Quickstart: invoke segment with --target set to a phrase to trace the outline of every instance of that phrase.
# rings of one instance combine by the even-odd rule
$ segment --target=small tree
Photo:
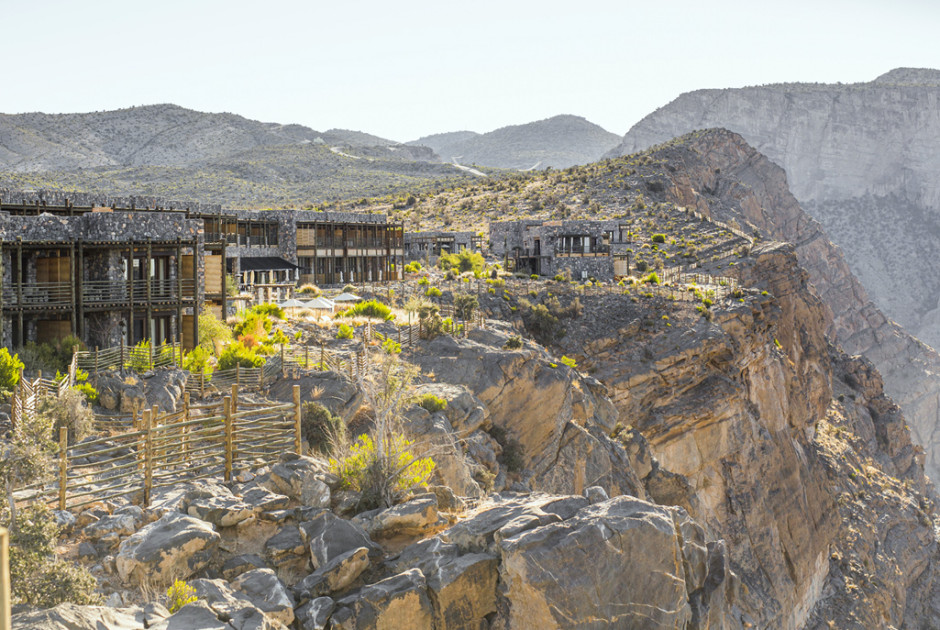
[[[199,327],[199,334],[198,345],[218,358],[225,345],[232,341],[234,337],[231,328],[216,316],[207,305],[200,314],[198,323]]]
[[[468,320],[472,319],[474,311],[479,307],[479,303],[475,294],[457,294],[454,298],[454,305],[456,316],[464,320]]]

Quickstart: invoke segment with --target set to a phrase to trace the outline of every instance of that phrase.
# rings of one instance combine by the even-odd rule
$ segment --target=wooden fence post
[[[120,360],[119,371],[123,370],[125,365],[125,352],[124,341],[122,338],[120,345]]]
[[[11,611],[11,587],[9,567],[9,532],[7,528],[0,528],[0,630],[8,630],[12,628]]]
[[[144,460],[144,508],[149,507],[151,498],[153,469],[152,454],[152,436],[151,411],[145,408],[142,412],[142,420],[144,427],[145,437]]]
[[[159,428],[159,408],[157,405],[153,405],[151,411],[151,426],[154,430]],[[165,438],[165,434],[162,441],[162,445],[158,451],[158,455],[162,461],[167,447]],[[153,457],[153,453],[151,453],[151,457]]]
[[[223,401],[224,416],[225,446],[224,479],[225,482],[230,482],[232,477],[233,458],[232,445],[233,437],[232,424],[233,420],[232,415],[232,399],[226,396]]]
[[[62,426],[59,431],[59,510],[66,510],[67,470],[68,427]]]
[[[231,396],[232,406],[231,410],[233,414],[238,412],[238,389],[237,385],[233,384],[231,390]]]
[[[298,455],[302,455],[302,437],[301,422],[302,416],[300,386],[294,384],[293,389],[294,417],[295,443],[295,451]]]
[[[240,371],[241,371],[239,362],[236,362],[235,370],[236,372],[236,376],[235,385],[233,385],[233,388],[238,385],[240,385]]]
[[[94,366],[94,370],[96,378],[97,378],[99,370],[99,347],[95,345]]]
[[[184,432],[182,454],[182,460],[184,464],[189,459],[190,439],[189,432],[190,434],[191,427],[187,424],[183,430]],[[191,419],[191,408],[190,410],[191,400],[190,394],[188,391],[184,393],[183,401],[184,407],[184,422],[188,423]]]

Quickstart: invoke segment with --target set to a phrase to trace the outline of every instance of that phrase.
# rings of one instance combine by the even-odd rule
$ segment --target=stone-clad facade
[[[158,344],[182,339],[190,347],[198,336],[197,316],[203,299],[201,278],[204,246],[200,222],[178,213],[158,214],[147,212],[96,212],[73,216],[15,216],[0,211],[0,264],[3,273],[0,288],[0,339],[5,347],[19,347],[30,341],[51,341],[73,333],[90,345],[108,346],[152,339]]]
[[[149,337],[158,342],[180,339],[186,344],[196,343],[199,307],[206,302],[219,315],[229,312],[225,276],[232,276],[242,291],[252,293],[259,302],[287,298],[298,283],[315,283],[323,286],[399,280],[404,260],[402,223],[388,223],[386,215],[342,212],[224,210],[218,205],[171,202],[149,197],[120,197],[79,193],[13,192],[0,189],[0,249],[3,253],[4,286],[0,290],[0,338],[7,347],[76,334],[91,345],[116,345],[123,337],[129,344]],[[54,299],[44,299],[28,286],[35,282],[49,290]],[[105,286],[116,287],[110,296],[100,288]]]
[[[490,252],[517,271],[546,276],[569,272],[574,279],[609,279],[626,274],[633,245],[628,234],[629,226],[616,220],[519,220],[490,223]]]

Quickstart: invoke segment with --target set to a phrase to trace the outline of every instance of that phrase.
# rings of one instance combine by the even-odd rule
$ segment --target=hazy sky
[[[732,87],[786,81],[863,82],[897,66],[940,68],[936,31],[940,24],[940,3],[933,0],[791,0],[769,4],[723,0],[517,2],[512,0],[461,2],[270,0],[264,2],[177,0],[141,3],[98,0],[0,0],[1,83],[0,112],[83,112],[169,102],[202,111],[231,112],[268,122],[299,123],[320,130],[336,127],[361,130],[404,142],[431,133],[468,129],[480,132],[566,113],[581,115],[620,135],[648,113],[686,91],[709,87]]]

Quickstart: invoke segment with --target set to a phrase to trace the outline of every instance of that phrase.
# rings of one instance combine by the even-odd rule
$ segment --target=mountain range
[[[554,168],[593,161],[616,145],[620,138],[579,117],[562,116],[483,134],[464,132],[428,137],[426,142],[400,143],[363,132],[337,129],[321,132],[296,124],[263,123],[228,113],[203,113],[168,104],[82,114],[0,114],[0,188],[21,189],[77,190],[212,202],[234,207],[305,207],[332,200],[417,192],[480,177],[479,168]],[[452,163],[457,159],[474,164],[478,169],[464,169]]]

